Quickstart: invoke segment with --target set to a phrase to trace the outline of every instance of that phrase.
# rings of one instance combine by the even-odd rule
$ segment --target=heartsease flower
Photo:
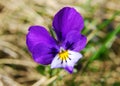
[[[70,7],[64,7],[56,14],[53,20],[52,27],[53,25],[53,29],[55,32],[57,37],[56,39],[52,37],[44,27],[40,26],[31,26],[29,29],[29,31],[26,37],[26,43],[28,47],[28,48],[32,54],[32,56],[35,62],[36,62],[43,65],[47,65],[51,64],[51,68],[63,68],[69,72],[70,73],[72,73],[74,68],[74,66],[79,59],[83,57],[82,56],[79,52],[80,51],[85,47],[86,43],[87,40],[85,36],[80,33],[84,26],[84,21],[82,17],[74,8]]]

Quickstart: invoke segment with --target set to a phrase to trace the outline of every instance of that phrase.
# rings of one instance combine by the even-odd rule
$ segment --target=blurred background
[[[0,0],[0,86],[120,86],[120,0]],[[35,63],[32,58],[26,46],[26,36],[29,26],[34,25],[41,25],[46,27],[48,31],[51,29],[52,20],[56,12],[57,13],[63,6],[70,6],[75,8],[83,16],[85,21],[85,25],[84,29],[82,33],[87,36],[88,42],[87,46],[86,47],[81,53],[82,53],[84,57],[79,61],[75,67],[74,72],[73,74],[68,74],[65,70],[61,69],[55,69],[51,70],[49,66],[43,66]]]

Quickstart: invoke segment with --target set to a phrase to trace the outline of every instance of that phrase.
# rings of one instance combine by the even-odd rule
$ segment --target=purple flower
[[[26,37],[26,41],[28,48],[32,54],[33,58],[37,63],[45,65],[51,64],[51,68],[63,68],[69,72],[70,73],[74,72],[73,71],[74,66],[79,59],[83,57],[82,56],[79,52],[80,51],[85,47],[86,43],[87,40],[85,36],[81,34],[80,33],[84,26],[84,21],[82,17],[74,8],[68,7],[64,7],[56,14],[53,20],[52,26],[53,24],[53,30],[55,31],[57,38],[55,39],[52,37],[51,36],[45,28],[41,26],[31,26],[29,29],[29,31]]]

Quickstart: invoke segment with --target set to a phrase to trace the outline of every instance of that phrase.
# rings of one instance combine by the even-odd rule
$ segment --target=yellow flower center
[[[60,59],[63,60],[67,60],[65,59],[70,58],[68,57],[69,55],[69,54],[67,50],[63,50],[58,54]]]

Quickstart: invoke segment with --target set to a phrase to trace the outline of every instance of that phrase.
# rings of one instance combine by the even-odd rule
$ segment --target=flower
[[[47,65],[51,64],[51,68],[63,68],[69,72],[70,73],[72,73],[74,68],[74,66],[79,59],[83,57],[82,56],[79,52],[80,51],[85,47],[86,43],[87,40],[85,36],[81,34],[80,33],[84,26],[84,21],[82,17],[74,8],[70,7],[64,7],[56,14],[53,20],[52,27],[53,25],[53,30],[55,31],[57,38],[55,39],[51,36],[45,28],[41,26],[31,26],[29,29],[29,31],[26,37],[26,43],[30,52],[32,53],[32,56],[35,62],[36,62],[43,65]]]

